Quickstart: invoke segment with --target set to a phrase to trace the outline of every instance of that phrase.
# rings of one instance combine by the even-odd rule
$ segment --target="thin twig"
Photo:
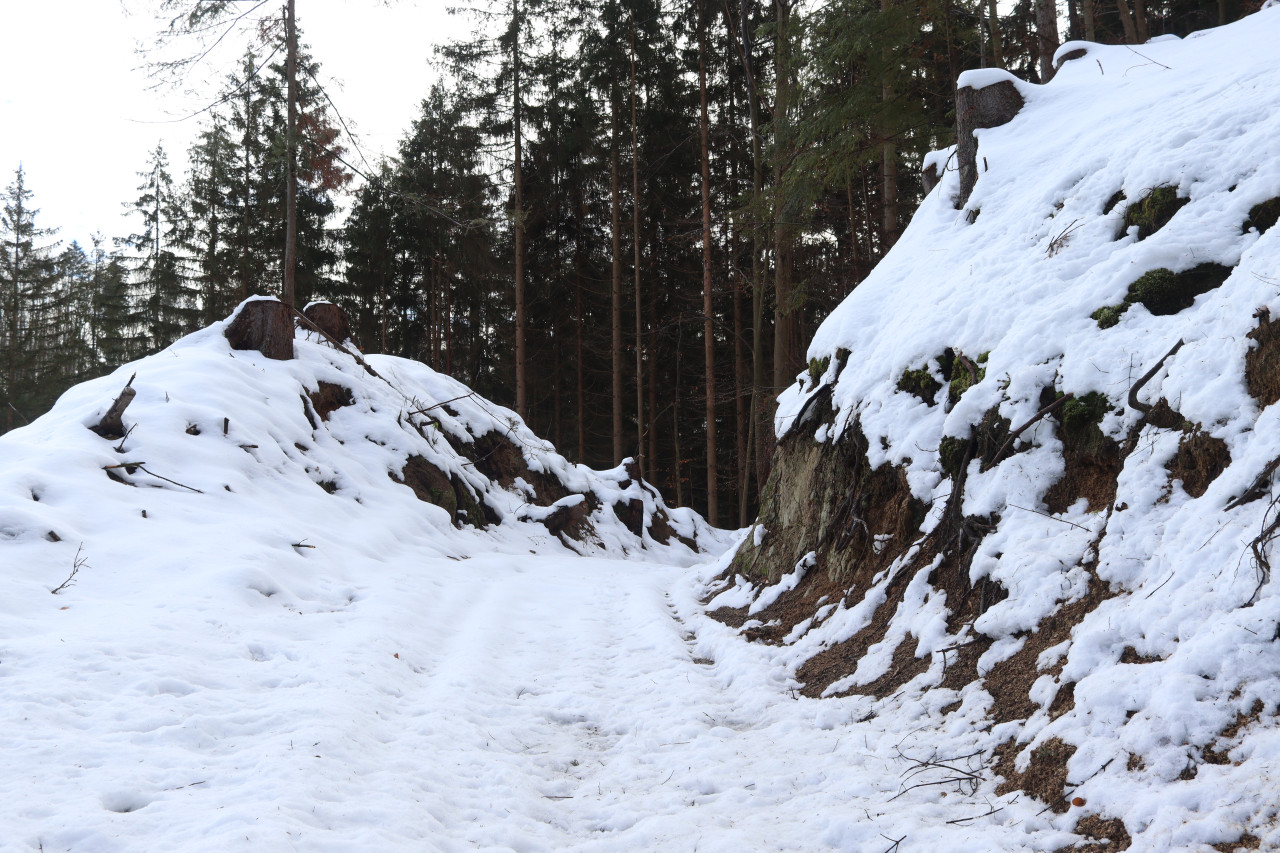
[[[1068,521],[1036,510],[1009,503],[1007,505],[1013,508],[1034,513],[1058,522],[1072,526],[1090,533],[1094,532],[1088,528],[1073,522]]]
[[[57,587],[51,590],[51,594],[55,595],[64,589],[74,585],[78,573],[81,568],[89,567],[87,563],[87,557],[81,557],[83,542],[78,547],[75,557],[73,559],[73,566],[67,579]]]
[[[993,457],[990,462],[981,467],[981,471],[986,471],[999,462],[1004,453],[1008,450],[1021,433],[1066,401],[1074,398],[1074,393],[1066,393],[1041,409],[1026,422],[1011,433]]]

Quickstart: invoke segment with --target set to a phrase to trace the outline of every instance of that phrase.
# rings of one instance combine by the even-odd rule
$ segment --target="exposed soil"
[[[1062,436],[1064,447],[1064,474],[1046,493],[1044,499],[1048,511],[1052,514],[1062,513],[1082,498],[1087,499],[1089,512],[1101,512],[1114,503],[1119,475],[1124,464],[1119,445],[1115,440],[1100,434],[1100,441],[1093,442],[1068,434]]]
[[[344,386],[320,380],[317,391],[309,393],[308,397],[316,413],[322,421],[327,421],[332,413],[340,408],[352,405],[354,401],[352,391]]]
[[[1259,322],[1257,327],[1248,333],[1248,337],[1254,341],[1254,346],[1245,354],[1245,379],[1248,392],[1263,408],[1280,400],[1280,324],[1273,322],[1268,311],[1264,307],[1257,314]]]
[[[1256,722],[1260,719],[1265,709],[1264,703],[1256,698],[1249,712],[1238,712],[1234,721],[1216,737],[1213,743],[1204,747],[1201,753],[1205,763],[1220,765],[1231,764],[1229,753],[1232,743],[1246,726]],[[1217,748],[1220,743],[1222,748]]]
[[[1217,844],[1209,845],[1215,850],[1220,851],[1220,853],[1234,853],[1241,850],[1256,850],[1261,849],[1261,839],[1249,833],[1246,833],[1236,840],[1231,842],[1222,842]]]
[[[1120,818],[1105,818],[1095,815],[1088,815],[1078,821],[1073,831],[1090,839],[1090,842],[1079,846],[1070,845],[1059,848],[1053,853],[1118,853],[1131,847],[1131,838]]]
[[[888,597],[875,611],[870,622],[847,640],[823,650],[804,663],[797,671],[797,679],[805,684],[800,693],[812,698],[820,697],[829,685],[855,671],[858,663],[872,646],[883,639],[887,628],[902,602],[906,587],[906,571],[901,571],[899,576],[891,579],[886,590]],[[858,688],[854,688],[846,693],[863,693],[868,684]],[[896,686],[887,683],[877,686],[884,688],[897,689]],[[886,692],[872,695],[890,695]]]
[[[984,678],[984,686],[994,699],[993,717],[997,723],[1029,718],[1039,708],[1028,696],[1031,687],[1043,672],[1037,668],[1037,660],[1045,650],[1070,638],[1072,628],[1103,602],[1120,592],[1091,574],[1087,594],[1075,601],[1062,605],[1038,625],[1035,631],[1028,635],[1023,648],[1009,658],[994,665]],[[1074,685],[1061,685],[1049,708],[1059,717],[1074,707]]]
[[[994,769],[1003,780],[996,788],[997,797],[1015,790],[1023,790],[1045,803],[1056,813],[1064,813],[1071,807],[1065,791],[1067,776],[1067,763],[1077,748],[1055,737],[1032,749],[1028,769],[1024,772],[1018,772],[1015,768],[1017,757],[1023,750],[1012,737],[995,748],[996,763]]]

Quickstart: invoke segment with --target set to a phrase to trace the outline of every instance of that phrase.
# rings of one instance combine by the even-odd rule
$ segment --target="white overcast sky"
[[[100,230],[107,239],[132,233],[121,204],[136,197],[140,171],[157,141],[165,142],[175,182],[185,171],[184,154],[198,127],[198,120],[160,124],[201,104],[178,93],[151,91],[134,46],[154,33],[159,21],[147,12],[146,0],[0,0],[0,32],[4,32],[5,83],[0,84],[0,189],[9,185],[20,162],[39,211],[37,225],[57,229],[65,244],[75,239],[88,248],[90,234]],[[322,78],[334,101],[356,133],[370,163],[378,153],[392,153],[435,77],[429,65],[435,44],[467,31],[468,21],[448,15],[446,8],[458,0],[296,0],[299,25],[314,57],[322,63]],[[228,64],[243,52],[246,41],[241,37],[223,58],[205,66],[196,79],[203,103],[213,99]]]

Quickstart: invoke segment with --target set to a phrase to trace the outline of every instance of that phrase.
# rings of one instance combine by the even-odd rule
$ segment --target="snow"
[[[1075,685],[1075,711],[994,725],[983,689],[931,690],[946,657],[945,602],[929,590],[927,565],[906,586],[904,616],[844,681],[863,685],[885,673],[897,640],[910,634],[930,670],[889,697],[801,697],[796,667],[865,626],[884,597],[882,575],[863,599],[823,601],[779,646],[753,643],[705,614],[719,607],[761,608],[759,591],[740,577],[719,580],[739,543],[765,541],[765,528],[714,532],[690,510],[670,509],[625,471],[573,466],[511,413],[418,363],[369,355],[370,375],[349,355],[300,334],[293,362],[228,349],[219,323],[154,356],[69,390],[48,415],[0,440],[0,850],[882,851],[1048,851],[1080,841],[1071,831],[1080,815],[1122,816],[1136,851],[1200,850],[1254,833],[1265,850],[1280,846],[1275,799],[1280,750],[1274,713],[1280,705],[1280,597],[1273,582],[1258,587],[1247,545],[1264,522],[1267,500],[1225,509],[1280,452],[1280,405],[1261,410],[1245,391],[1241,366],[1257,306],[1280,310],[1275,269],[1280,233],[1240,232],[1250,206],[1280,194],[1280,12],[1270,8],[1226,28],[1134,49],[1093,45],[1032,96],[1011,124],[980,132],[982,171],[965,213],[951,206],[958,178],[948,170],[889,257],[819,330],[809,356],[833,356],[826,375],[837,417],[825,440],[858,421],[875,463],[902,465],[933,526],[950,484],[927,452],[995,407],[1015,425],[1038,411],[1041,388],[1106,393],[1117,409],[1101,426],[1121,438],[1138,420],[1124,402],[1130,383],[1181,337],[1187,343],[1143,389],[1227,443],[1233,462],[1199,499],[1165,480],[1178,434],[1146,426],[1120,477],[1116,509],[1043,516],[1043,493],[1062,471],[1061,444],[1048,428],[1025,433],[1026,450],[968,478],[965,513],[1000,511],[1004,521],[983,542],[972,569],[1011,591],[974,626],[996,638],[978,670],[1014,654],[1045,615],[1086,593],[1085,564],[1121,589],[1039,659]],[[1206,260],[1237,266],[1229,281],[1177,315],[1156,317],[1137,305],[1106,331],[1088,317],[1154,265],[1183,269]],[[586,542],[553,536],[524,478],[499,488],[462,452],[493,431],[514,441],[529,471],[564,483],[563,510],[597,495]],[[1068,791],[1087,803],[1060,815],[1019,791],[997,796],[991,749],[1011,736],[1033,746],[1057,737],[1077,748],[1066,766]],[[930,364],[948,347],[989,355],[985,377],[948,410],[896,390],[902,371]],[[394,480],[414,456],[468,486],[499,520],[484,527],[420,500]],[[1133,199],[1166,183],[1192,200],[1154,237],[1115,236],[1122,213],[1101,211],[1117,188]],[[669,514],[672,528],[703,550],[630,532],[611,508],[629,502]],[[135,372],[126,438],[109,442],[88,430]],[[353,401],[321,419],[304,396],[326,382],[351,389]],[[807,377],[781,397],[778,422],[785,431],[817,388]],[[1190,759],[1211,745],[1229,757],[1181,780]],[[1232,738],[1219,735],[1258,700],[1264,715]],[[777,597],[803,580],[804,560],[765,594]],[[1121,663],[1125,645],[1157,663]],[[1048,697],[1053,677],[1042,675],[1031,695]]]

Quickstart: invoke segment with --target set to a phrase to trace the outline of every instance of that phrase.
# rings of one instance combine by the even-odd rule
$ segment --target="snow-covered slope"
[[[478,397],[465,386],[416,362],[385,356],[359,357],[330,345],[313,332],[298,333],[294,360],[272,360],[253,350],[232,350],[223,334],[231,318],[176,342],[162,352],[69,390],[45,417],[3,438],[4,466],[0,473],[0,540],[9,552],[47,553],[46,540],[84,546],[91,560],[100,536],[128,541],[138,560],[155,560],[157,569],[181,561],[182,552],[240,548],[260,565],[266,555],[286,566],[324,559],[335,543],[365,542],[378,553],[400,547],[428,554],[457,554],[483,548],[631,555],[656,550],[665,561],[693,562],[705,547],[717,552],[720,536],[691,510],[667,508],[656,490],[628,474],[628,464],[606,472],[570,464],[511,411]],[[122,415],[127,436],[105,438],[92,431],[127,382],[136,395]]]
[[[773,644],[809,694],[856,696],[855,716],[912,714],[946,743],[947,733],[978,730],[984,776],[1001,796],[1022,787],[1082,832],[1136,850],[1233,849],[1234,843],[1280,847],[1276,821],[1280,734],[1280,593],[1269,569],[1279,509],[1273,475],[1280,462],[1280,369],[1273,318],[1280,310],[1280,147],[1280,9],[1270,8],[1224,28],[1132,47],[1070,43],[1059,50],[1059,74],[1045,87],[1012,82],[1025,103],[1010,123],[978,131],[977,184],[963,206],[952,151],[930,159],[949,166],[890,255],[820,328],[809,351],[810,369],[780,400],[777,425],[783,437],[758,527],[710,593],[719,618]],[[963,76],[960,86],[1010,85],[1000,71]]]

